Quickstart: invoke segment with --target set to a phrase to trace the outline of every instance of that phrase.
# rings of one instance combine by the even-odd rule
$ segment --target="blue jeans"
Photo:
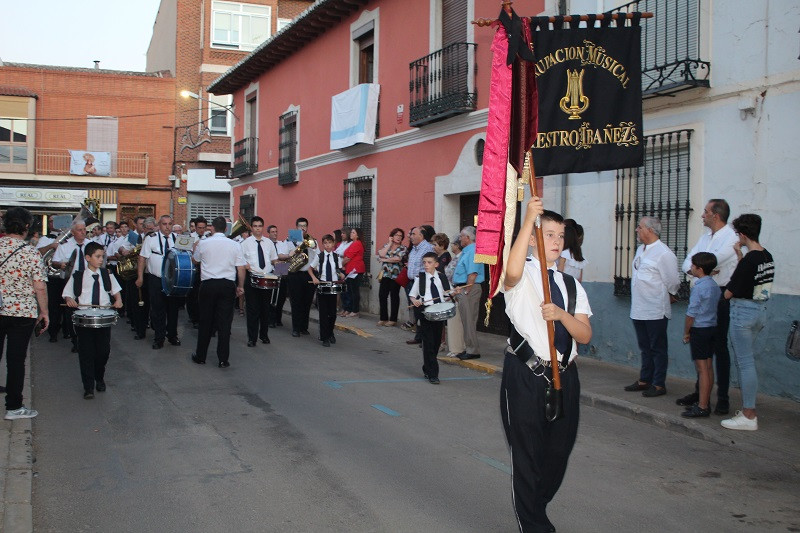
[[[738,371],[739,380],[742,396],[743,408],[750,409],[755,409],[758,382],[753,349],[756,338],[765,325],[766,319],[766,303],[751,300],[735,298],[730,300],[730,326],[729,331],[731,346]]]
[[[634,326],[641,355],[641,361],[640,382],[664,388],[668,364],[668,353],[667,330],[668,320],[666,317],[658,320],[633,320]]]

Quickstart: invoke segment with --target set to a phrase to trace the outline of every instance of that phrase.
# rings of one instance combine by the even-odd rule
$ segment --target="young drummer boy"
[[[312,282],[317,286],[321,281],[326,282],[339,281],[344,278],[342,259],[334,251],[335,241],[332,235],[327,234],[322,237],[323,252],[315,255],[311,262],[309,272]],[[337,315],[336,310],[337,294],[324,294],[318,293],[318,302],[320,330],[320,339],[325,348],[336,342],[334,330]]]
[[[427,307],[431,305],[444,302],[446,292],[450,290],[450,285],[445,275],[437,270],[438,264],[438,258],[436,252],[428,252],[422,256],[423,270],[415,279],[409,296],[413,305],[417,307],[423,306]],[[431,321],[425,318],[423,313],[420,318],[420,324],[422,340],[423,358],[423,375],[432,384],[439,384],[439,367],[437,357],[442,337],[444,321]]]
[[[528,203],[517,239],[513,243],[507,263],[503,289],[505,295],[506,311],[515,330],[505,357],[501,386],[501,416],[512,459],[513,502],[521,531],[556,531],[546,514],[546,507],[555,495],[564,477],[569,456],[576,439],[579,413],[580,387],[577,368],[573,361],[577,354],[577,343],[585,344],[590,341],[592,333],[590,322],[591,311],[585,291],[577,280],[557,270],[556,265],[564,245],[564,222],[560,215],[543,209],[541,200],[534,196]],[[546,418],[546,392],[554,371],[550,365],[550,351],[546,320],[553,320],[556,328],[555,343],[560,363],[563,416],[552,423]],[[550,281],[551,304],[543,304],[543,287],[539,260],[534,256],[528,258],[528,246],[535,246],[534,225],[537,216],[541,216],[545,252]],[[564,309],[574,309],[574,315]]]
[[[75,308],[82,306],[112,306],[117,309],[122,308],[121,288],[115,277],[102,267],[105,252],[102,245],[93,242],[86,245],[85,250],[86,269],[75,273],[67,282],[62,294],[68,307]],[[107,389],[104,381],[105,369],[110,353],[110,341],[111,327],[98,328],[76,327],[79,359],[82,380],[84,388],[84,399],[94,399],[94,389],[101,393]]]
[[[717,312],[721,290],[710,275],[717,265],[716,255],[708,252],[698,252],[691,257],[690,274],[697,279],[691,292],[685,320],[683,342],[690,344],[691,356],[696,368],[698,376],[699,396],[698,403],[688,406],[681,416],[691,418],[708,417],[710,413],[710,397],[714,381],[714,375],[712,367],[712,358],[714,350],[714,338],[717,322]]]

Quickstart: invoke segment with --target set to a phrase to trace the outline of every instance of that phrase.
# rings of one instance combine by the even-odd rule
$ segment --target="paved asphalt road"
[[[76,355],[69,353],[66,340],[53,345],[40,338],[33,346],[33,388],[39,414],[34,427],[34,523],[36,531],[157,531],[161,532],[360,531],[414,532],[429,531],[516,531],[511,502],[507,452],[498,415],[499,378],[456,366],[442,366],[439,387],[421,380],[421,351],[386,337],[363,338],[339,332],[337,345],[324,349],[312,337],[292,338],[286,328],[271,331],[272,345],[245,348],[244,319],[235,317],[230,369],[217,369],[213,351],[204,367],[189,362],[195,332],[184,333],[184,346],[151,351],[149,341],[134,341],[125,323],[114,328],[106,391],[91,401],[83,400]],[[583,407],[579,438],[564,485],[549,512],[559,531],[787,531],[787,525],[796,523],[798,474],[768,461],[592,408]]]

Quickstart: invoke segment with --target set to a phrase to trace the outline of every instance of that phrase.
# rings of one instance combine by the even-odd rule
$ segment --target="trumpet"
[[[310,235],[306,234],[301,242],[294,251],[289,260],[288,272],[297,272],[307,264],[309,260],[307,249],[316,247],[316,242]]]
[[[248,223],[240,213],[238,220],[232,225],[229,237],[230,239],[234,239],[246,231],[252,233],[252,229]]]

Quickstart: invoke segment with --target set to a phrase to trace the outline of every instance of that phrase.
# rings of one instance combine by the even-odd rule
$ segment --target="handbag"
[[[786,344],[786,356],[790,359],[797,361],[800,361],[800,329],[798,326],[798,321],[796,320],[792,322]]]
[[[1,267],[15,254],[21,249],[29,243],[25,242],[16,249],[1,263],[0,262],[0,267]],[[2,291],[0,291],[0,310],[3,306],[3,298]]]
[[[401,270],[398,275],[394,280],[398,284],[402,287],[404,287],[408,284],[409,280],[407,266],[404,266]]]

